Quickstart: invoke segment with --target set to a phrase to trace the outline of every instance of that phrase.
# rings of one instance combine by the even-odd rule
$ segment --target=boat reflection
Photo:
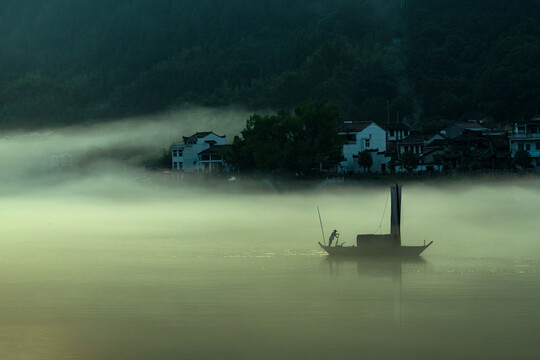
[[[393,306],[393,316],[395,324],[402,325],[402,303],[403,273],[424,273],[428,271],[429,267],[429,263],[420,257],[416,257],[412,258],[408,257],[379,257],[375,258],[342,256],[329,256],[323,259],[323,267],[331,276],[339,277],[349,275],[356,270],[357,275],[365,279],[385,279],[390,280],[388,285],[391,289],[391,297]]]
[[[376,257],[372,258],[366,257],[338,256],[326,256],[323,261],[324,266],[330,275],[338,275],[344,273],[348,273],[355,268],[358,275],[377,277],[382,276],[388,276],[394,278],[401,278],[404,267],[414,272],[426,272],[430,264],[421,257]]]

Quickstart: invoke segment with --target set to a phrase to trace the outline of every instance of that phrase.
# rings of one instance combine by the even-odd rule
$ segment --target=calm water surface
[[[90,194],[80,191],[13,196],[0,198],[2,226],[0,261],[0,359],[398,359],[539,359],[540,301],[540,190],[537,183],[516,185],[503,184],[483,186],[473,184],[404,187],[403,244],[413,245],[435,240],[419,261],[338,260],[329,258],[316,247],[322,236],[315,206],[320,206],[328,237],[330,228],[338,227],[345,242],[352,243],[356,233],[374,232],[381,221],[387,197],[386,187],[328,190],[315,193],[267,195],[212,194],[179,190],[153,191],[135,190],[135,197]],[[388,232],[388,214],[382,218],[382,232]]]

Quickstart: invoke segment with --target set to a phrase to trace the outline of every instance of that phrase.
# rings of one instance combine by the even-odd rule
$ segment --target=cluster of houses
[[[489,122],[487,118],[480,116],[454,123],[439,133],[427,136],[416,133],[404,124],[378,124],[374,122],[362,122],[344,121],[337,130],[344,140],[342,151],[344,160],[337,165],[331,165],[327,170],[338,174],[383,173],[410,171],[438,171],[456,169],[500,169],[509,167],[516,152],[523,149],[529,153],[532,167],[540,168],[540,116],[536,116],[531,119],[515,123],[513,128],[505,127]],[[184,137],[181,143],[172,145],[172,169],[177,171],[211,173],[230,169],[223,156],[223,150],[226,146],[226,137],[210,132],[198,132],[188,137]],[[359,158],[362,151],[371,154],[371,167],[361,166]],[[411,165],[404,162],[405,153],[414,155],[415,160]]]

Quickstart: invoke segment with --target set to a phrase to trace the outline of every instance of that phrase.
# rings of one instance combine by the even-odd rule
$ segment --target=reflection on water
[[[394,322],[400,325],[402,324],[402,289],[403,267],[405,266],[407,272],[413,269],[417,272],[426,272],[429,264],[421,257],[383,257],[369,258],[365,257],[361,258],[346,256],[330,256],[324,258],[328,266],[330,276],[339,276],[344,272],[351,271],[350,264],[356,265],[357,274],[361,277],[368,278],[373,278],[384,281],[391,280],[391,283],[387,286],[392,289],[392,295]]]
[[[0,359],[329,359],[333,358],[424,359],[536,359],[539,355],[537,341],[540,319],[540,272],[537,217],[540,194],[527,188],[510,187],[504,192],[479,187],[471,191],[411,189],[404,201],[404,244],[434,239],[434,244],[418,259],[381,259],[329,258],[316,247],[321,234],[315,205],[320,204],[325,222],[339,228],[344,242],[354,238],[355,232],[367,232],[363,224],[379,224],[380,213],[374,217],[372,207],[386,198],[386,190],[352,193],[366,203],[350,203],[351,192],[294,195],[250,196],[227,195],[209,196],[172,192],[167,196],[143,195],[136,201],[52,197],[2,199],[0,211],[4,222],[0,256]]]
[[[326,256],[324,259],[328,266],[329,273],[332,275],[339,275],[342,270],[346,272],[350,270],[350,264],[355,264],[358,276],[374,276],[372,277],[382,276],[389,277],[393,279],[401,278],[403,267],[409,269],[413,268],[417,271],[427,271],[429,263],[422,257],[376,257],[372,258],[366,257],[338,256]]]

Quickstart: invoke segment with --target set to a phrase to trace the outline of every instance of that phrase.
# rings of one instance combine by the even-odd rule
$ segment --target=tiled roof
[[[407,126],[407,125],[399,123],[392,123],[388,124],[380,124],[381,127],[387,130],[392,130],[397,131],[401,130],[406,131],[411,129]]]
[[[230,145],[214,145],[198,153],[198,155],[220,155],[224,152],[223,151],[227,149]]]
[[[426,148],[443,149],[445,145],[446,141],[445,139],[437,139],[430,142],[430,143],[426,145]]]
[[[467,112],[460,117],[460,122],[467,122],[470,120],[482,120],[486,118],[487,116],[487,114],[483,112]]]
[[[444,150],[443,149],[437,148],[431,148],[427,150],[424,150],[422,154],[420,155],[423,157],[425,157],[431,154],[436,152],[440,152]]]
[[[374,123],[372,122],[366,121],[364,122],[345,122],[341,125],[339,126],[338,131],[340,133],[360,132],[366,128],[370,125]]]
[[[399,143],[400,145],[405,144],[414,144],[421,143],[423,144],[425,140],[425,138],[423,135],[413,134],[415,135],[411,135],[405,138],[401,141]]]
[[[519,124],[540,124],[540,115],[536,115],[529,119],[521,119],[516,122]]]
[[[490,130],[493,130],[502,129],[502,127],[500,123],[484,123],[483,126]]]
[[[458,122],[451,125],[449,126],[456,126],[463,129],[470,130],[486,130],[486,127],[480,124],[472,122]]]
[[[183,137],[183,141],[186,142],[192,142],[190,141],[196,142],[198,138],[203,138],[211,134],[213,134],[219,137],[223,138],[226,136],[221,136],[216,134],[211,131],[207,132],[198,132],[188,137]]]
[[[379,151],[379,149],[377,148],[375,149],[366,149],[365,151],[367,152],[381,154],[385,154],[385,152],[383,151]],[[357,158],[360,156],[357,154],[353,154],[353,158]]]
[[[487,141],[487,138],[478,133],[474,132],[463,132],[461,135],[451,140],[454,142],[459,142],[478,141]]]

